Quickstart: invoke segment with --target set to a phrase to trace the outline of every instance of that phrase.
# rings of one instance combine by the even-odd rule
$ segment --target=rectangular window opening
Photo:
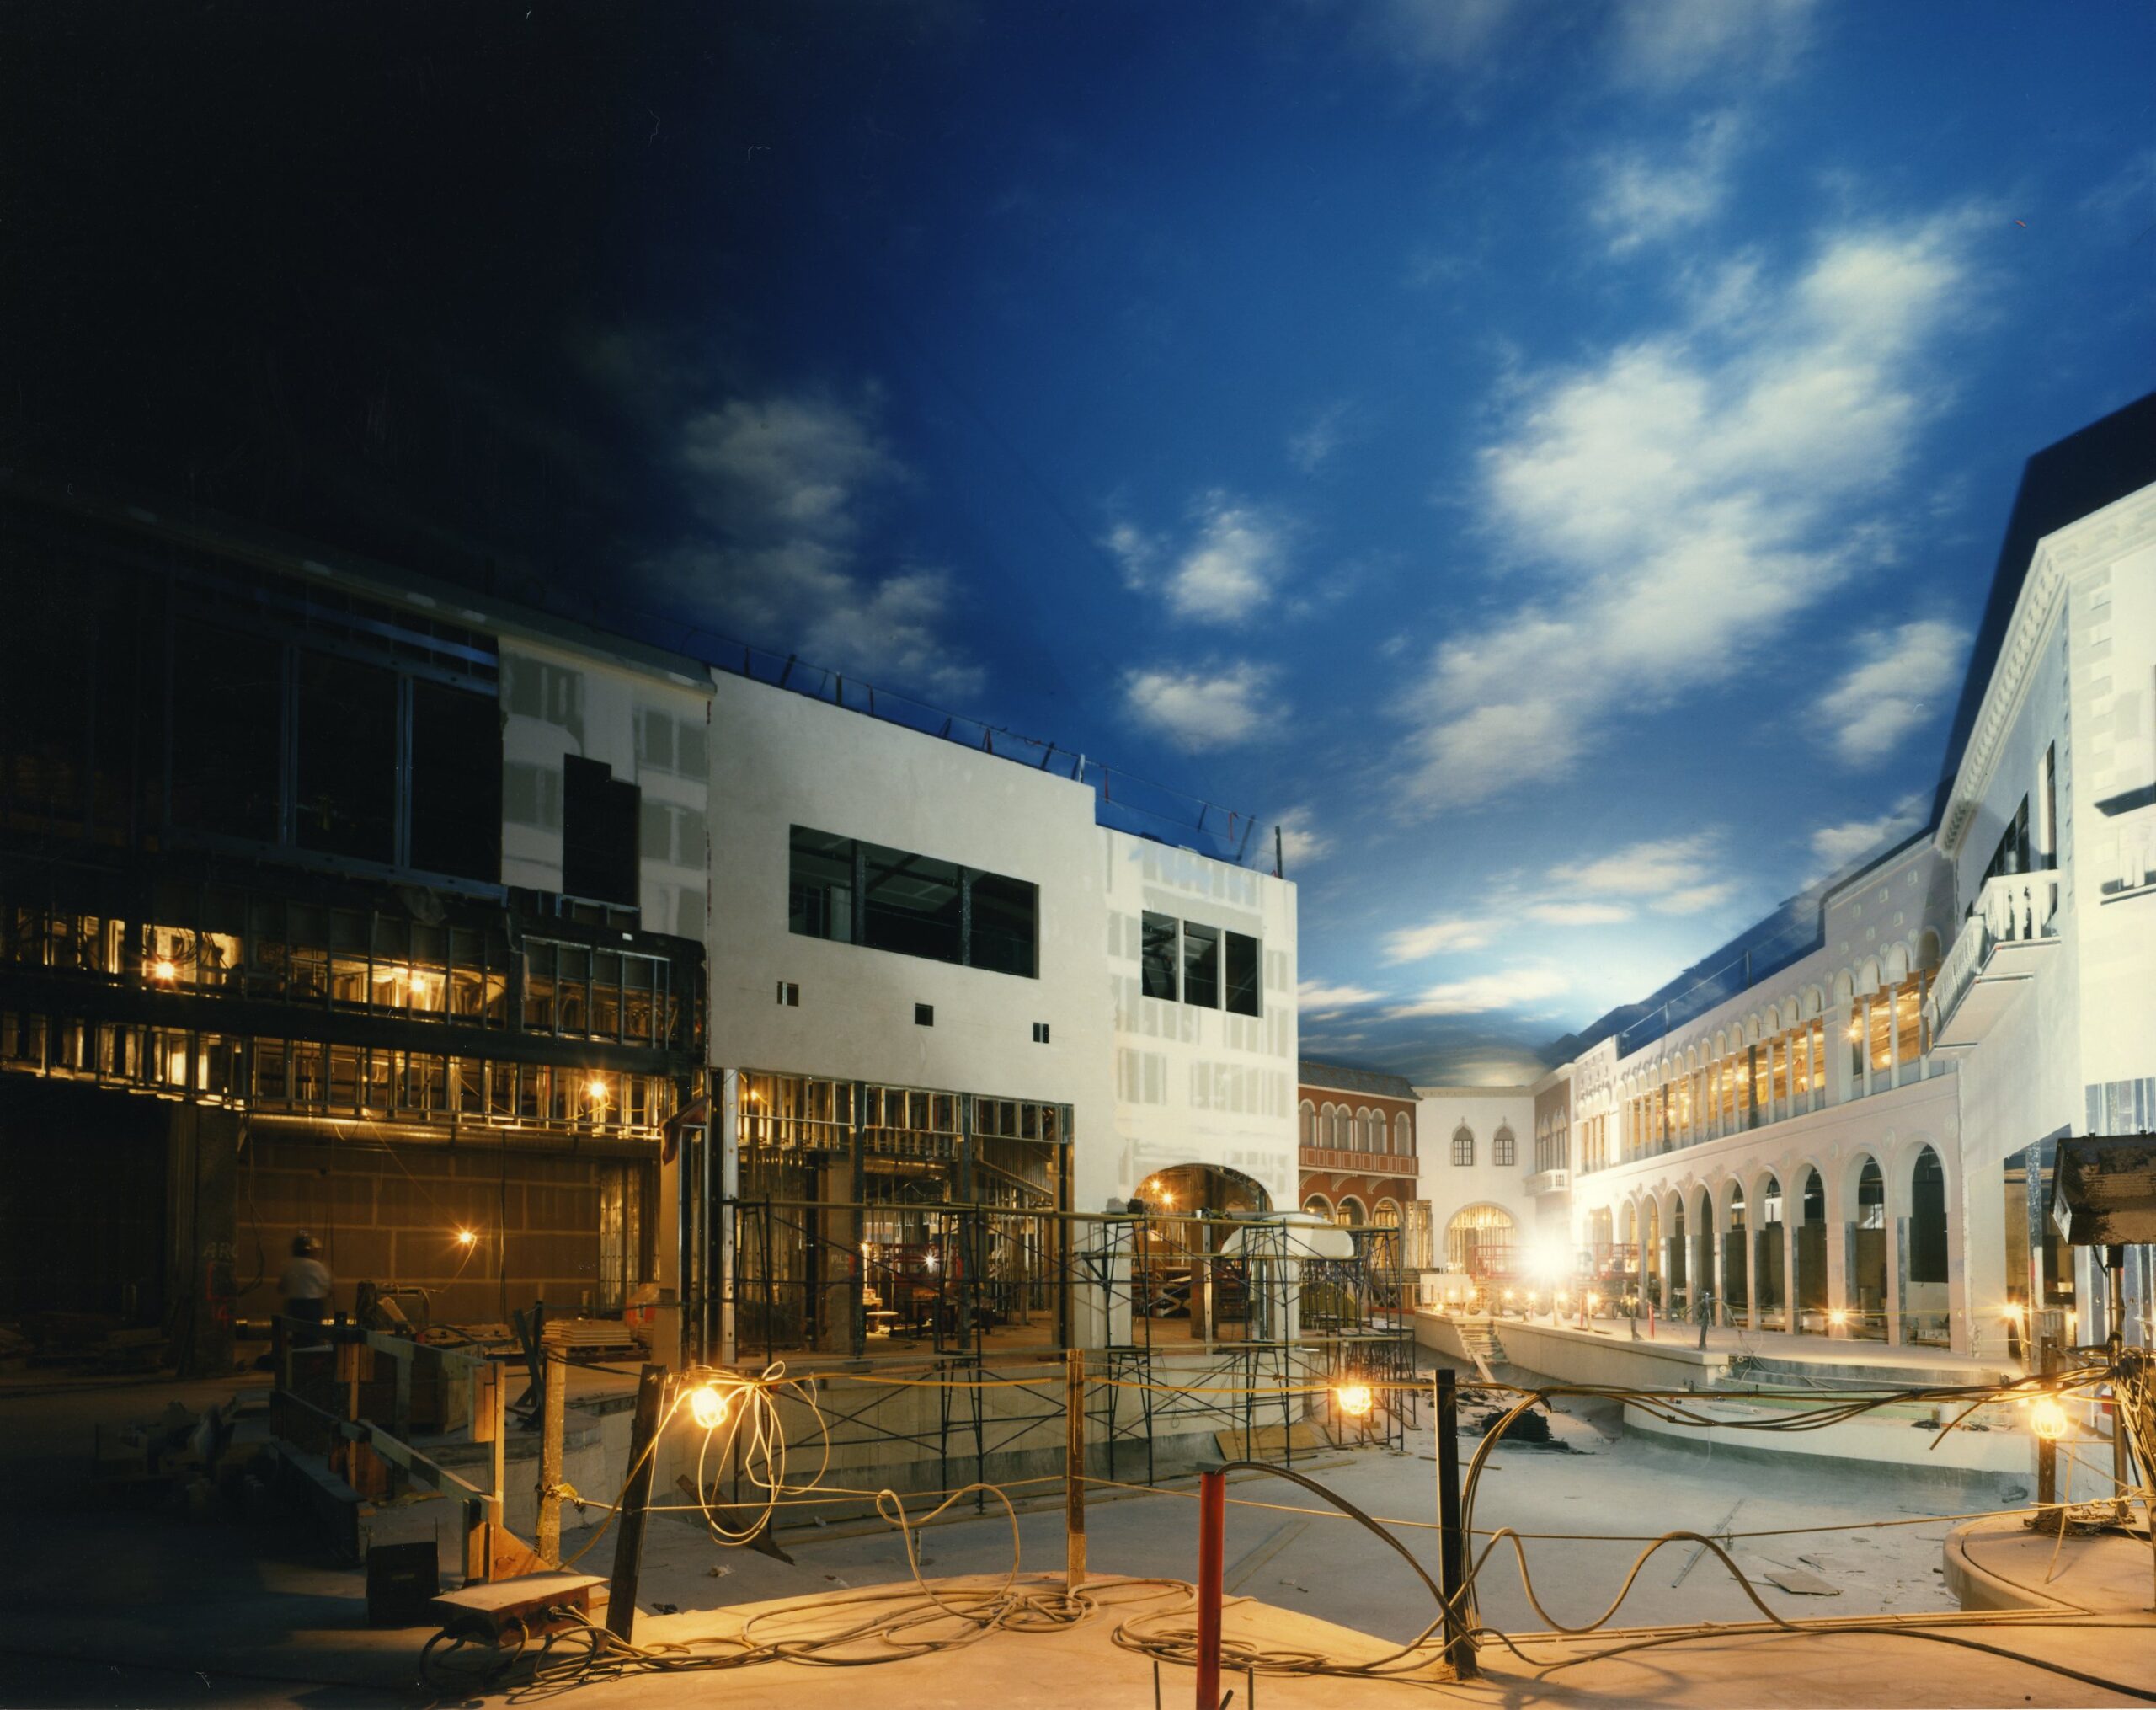
[[[1147,911],[1142,916],[1141,982],[1144,997],[1173,1002],[1179,997],[1178,970],[1178,921],[1174,917]]]

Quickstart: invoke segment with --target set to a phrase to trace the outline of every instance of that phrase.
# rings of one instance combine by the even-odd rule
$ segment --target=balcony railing
[[[1343,1150],[1304,1146],[1299,1147],[1299,1162],[1302,1168],[1352,1172],[1374,1175],[1414,1178],[1418,1172],[1416,1155],[1380,1152]]]
[[[2056,939],[2058,879],[2055,873],[2003,874],[1987,881],[1936,977],[1927,1001],[1929,1032],[1935,1045],[1951,1047],[1972,1045],[1983,1037],[2011,993],[1997,994],[1999,1001],[1982,1006],[1982,1014],[1964,1002],[1981,985],[1992,981],[2025,981],[2033,971],[2021,951]]]

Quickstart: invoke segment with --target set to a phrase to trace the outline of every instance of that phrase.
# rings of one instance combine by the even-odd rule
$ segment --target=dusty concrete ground
[[[100,1504],[87,1491],[91,1424],[152,1418],[171,1400],[196,1408],[240,1386],[116,1385],[0,1398],[0,1473],[13,1497],[11,1547],[0,1557],[0,1702],[10,1704],[378,1703],[411,1698],[424,1631],[368,1631],[359,1574],[331,1564],[298,1527]],[[1770,1606],[1790,1615],[1942,1610],[1939,1544],[1961,1493],[1838,1467],[1833,1477],[1613,1441],[1591,1424],[1571,1419],[1558,1427],[1575,1453],[1504,1447],[1486,1475],[1476,1523],[1566,1533],[1652,1532],[1683,1526],[1715,1533],[1879,1518],[1917,1522],[1884,1529],[1735,1541],[1732,1549],[1748,1569],[1803,1565],[1840,1590],[1833,1597],[1765,1591]],[[1313,1504],[1297,1487],[1252,1477],[1235,1483],[1226,1550],[1230,1592],[1394,1642],[1419,1632],[1432,1613],[1428,1595],[1403,1563],[1352,1522],[1241,1504]],[[904,1579],[906,1570],[897,1536],[855,1527],[795,1531],[786,1541],[793,1564],[714,1547],[686,1519],[653,1519],[640,1605],[680,1611],[645,1621],[646,1637],[699,1626],[694,1611]],[[1187,1494],[1110,1494],[1089,1512],[1091,1558],[1101,1571],[1188,1578],[1195,1569],[1195,1504]],[[1743,1618],[1753,1612],[1716,1562],[1685,1545],[1663,1549],[1644,1568],[1618,1624]],[[1369,1450],[1315,1471],[1321,1481],[1376,1515],[1427,1521],[1434,1504],[1433,1444],[1426,1428],[1398,1455]],[[1542,1539],[1526,1547],[1546,1608],[1568,1623],[1601,1614],[1639,1547],[1636,1544]],[[936,1577],[1002,1572],[1011,1561],[1011,1527],[1000,1511],[926,1531],[925,1570]],[[1484,1620],[1508,1629],[1536,1624],[1510,1562],[1498,1559],[1482,1584]],[[1028,1651],[1041,1635],[998,1635],[998,1669],[1016,1677],[1105,1639],[1098,1633]],[[845,1680],[890,1703],[934,1702],[916,1664],[899,1675],[784,1672],[789,1679]],[[1059,1508],[1020,1517],[1023,1566],[1054,1570],[1064,1555]],[[1101,1659],[1102,1677],[1150,1686],[1137,1658]],[[754,1702],[780,1683],[728,1676],[729,1702]],[[1272,1691],[1267,1702],[1328,1702],[1315,1681]],[[1408,1528],[1400,1534],[1420,1561],[1434,1563],[1433,1534]],[[1053,1681],[1036,1680],[1034,1695],[1007,1701],[1055,1702]],[[585,1565],[606,1571],[611,1537],[601,1539]],[[648,1682],[604,1691],[641,1700]]]

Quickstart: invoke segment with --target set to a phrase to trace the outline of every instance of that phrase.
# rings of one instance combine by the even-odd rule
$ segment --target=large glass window
[[[958,863],[796,826],[791,828],[787,925],[792,932],[1027,977],[1038,977],[1038,887],[1027,881],[964,868]]]
[[[1183,946],[1184,1003],[1215,1009],[1219,1005],[1220,949],[1219,928],[1186,922],[1182,928]]]
[[[263,842],[278,840],[283,677],[281,649],[253,637],[181,617],[173,625],[170,813],[174,824],[183,828]]]
[[[1892,1007],[1886,992],[1870,999],[1869,1008],[1870,1066],[1875,1081],[1887,1074],[1892,1066]]]
[[[398,745],[398,678],[387,669],[304,650],[298,655],[296,839],[302,848],[384,864],[393,861]]]
[[[1175,917],[1146,911],[1142,920],[1141,981],[1145,997],[1173,1001],[1178,997],[1179,923]]]
[[[1030,883],[989,874],[977,874],[972,876],[968,961],[971,965],[1027,978],[1036,976],[1038,888]]]
[[[1225,934],[1225,960],[1227,1011],[1254,1018],[1260,1013],[1261,949],[1258,939],[1230,931]]]
[[[963,960],[961,868],[955,863],[864,842],[864,942],[872,948],[953,963]]]
[[[503,768],[498,703],[489,697],[416,678],[412,687],[410,861],[415,869],[494,883],[499,882]]]
[[[850,943],[853,938],[853,845],[850,839],[798,826],[792,828],[789,896],[789,928],[793,933]]]

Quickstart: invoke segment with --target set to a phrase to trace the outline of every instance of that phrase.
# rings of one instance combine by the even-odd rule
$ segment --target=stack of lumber
[[[637,1334],[620,1320],[590,1318],[549,1318],[543,1327],[542,1344],[549,1352],[558,1351],[567,1356],[594,1356],[605,1354],[634,1353],[643,1346]]]

